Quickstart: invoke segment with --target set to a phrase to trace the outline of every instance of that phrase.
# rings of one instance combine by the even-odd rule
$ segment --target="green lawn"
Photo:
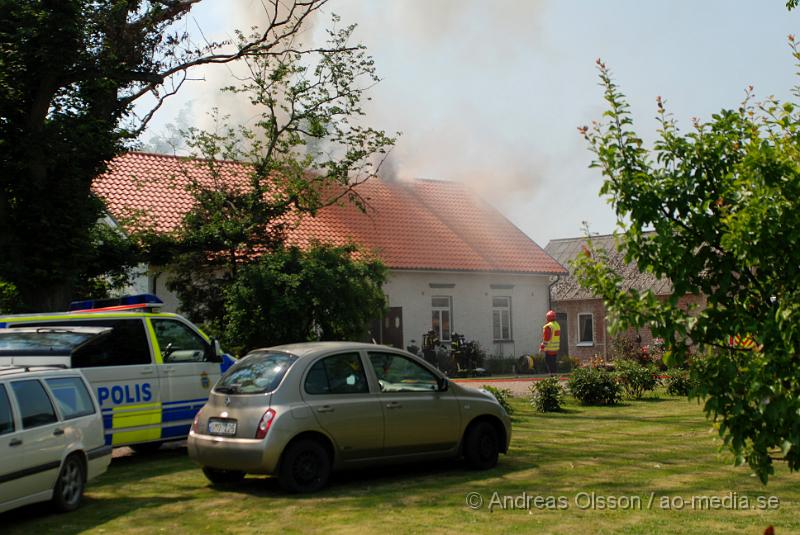
[[[696,403],[668,397],[635,402],[612,408],[590,408],[569,404],[565,413],[546,415],[534,414],[522,399],[515,399],[514,435],[510,455],[502,456],[498,468],[487,472],[471,472],[454,462],[399,467],[338,475],[327,490],[311,496],[285,496],[271,478],[249,477],[242,485],[225,490],[213,490],[181,449],[165,450],[151,456],[129,456],[113,460],[109,472],[90,486],[82,509],[67,515],[42,514],[43,506],[34,506],[0,515],[3,533],[41,534],[46,533],[265,533],[505,533],[760,533],[772,523],[778,533],[800,533],[800,474],[789,474],[782,466],[766,488],[745,467],[733,468],[729,456],[718,453],[719,440]],[[757,505],[759,497],[780,501],[777,510],[692,510],[688,501],[693,496],[726,498]],[[523,505],[527,496],[531,509],[488,508],[494,493]],[[479,493],[485,504],[475,511],[466,505],[467,493]],[[688,502],[681,510],[664,510],[665,500],[680,506],[679,498]],[[548,498],[564,509],[537,508],[537,504],[546,506]],[[620,507],[598,508],[601,503],[616,499]],[[594,492],[596,508],[590,507]]]

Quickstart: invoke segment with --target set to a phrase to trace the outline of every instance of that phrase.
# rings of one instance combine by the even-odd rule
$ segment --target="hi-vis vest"
[[[544,325],[543,330],[543,340],[544,338],[544,332],[549,326],[551,330],[551,339],[545,343],[544,352],[558,352],[560,347],[560,326],[557,321],[552,321]]]
[[[750,334],[743,336],[737,334],[729,336],[728,340],[728,344],[730,347],[742,349],[755,349],[756,343],[754,339]]]

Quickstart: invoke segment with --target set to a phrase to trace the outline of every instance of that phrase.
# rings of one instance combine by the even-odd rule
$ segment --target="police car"
[[[93,387],[103,415],[106,444],[114,446],[128,445],[139,451],[158,448],[162,442],[186,438],[196,413],[207,401],[210,388],[235,360],[222,352],[217,341],[210,338],[188,320],[176,314],[157,312],[163,303],[156,295],[142,294],[110,300],[79,301],[70,304],[70,312],[0,316],[0,331],[34,327],[75,332],[84,327],[98,328],[91,338],[73,347],[67,352],[33,350],[27,353],[17,351],[14,357],[3,356],[0,345],[0,364],[33,365],[52,364],[81,369]]]

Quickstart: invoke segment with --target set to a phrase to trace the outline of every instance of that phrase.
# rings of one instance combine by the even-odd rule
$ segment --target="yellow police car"
[[[0,316],[0,330],[26,327],[100,327],[103,332],[75,348],[67,355],[34,351],[29,355],[15,356],[13,362],[0,355],[0,364],[35,365],[52,364],[81,369],[93,387],[103,415],[106,444],[114,446],[128,445],[139,451],[157,448],[162,442],[186,438],[195,415],[207,400],[211,387],[234,361],[220,350],[219,344],[186,319],[176,314],[157,312],[163,303],[156,295],[142,294],[115,299],[73,302],[69,312]]]

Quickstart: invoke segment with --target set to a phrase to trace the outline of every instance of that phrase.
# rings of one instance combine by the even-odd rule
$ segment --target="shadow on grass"
[[[387,465],[343,470],[334,473],[327,488],[317,493],[290,495],[281,488],[276,477],[250,476],[240,483],[217,486],[219,490],[231,493],[241,493],[256,497],[291,497],[299,501],[314,500],[331,496],[340,497],[358,497],[374,493],[391,494],[392,492],[405,493],[409,487],[419,488],[423,487],[442,488],[449,486],[458,486],[463,484],[478,485],[483,481],[493,480],[521,470],[527,470],[537,467],[527,456],[523,459],[521,455],[501,455],[498,465],[493,469],[482,471],[469,469],[462,460],[454,459]]]
[[[100,481],[103,482],[112,476],[117,486],[130,482],[138,482],[149,477],[153,477],[185,470],[193,465],[188,457],[186,447],[177,447],[163,448],[153,452],[143,453],[135,453],[119,456],[113,458],[108,472],[101,477]]]
[[[4,534],[31,534],[56,533],[60,535],[70,535],[82,533],[136,510],[144,510],[183,501],[191,500],[191,498],[159,497],[135,498],[131,497],[105,498],[99,499],[85,496],[80,507],[74,512],[61,514],[56,513],[47,502],[30,505],[0,514],[0,525]]]

